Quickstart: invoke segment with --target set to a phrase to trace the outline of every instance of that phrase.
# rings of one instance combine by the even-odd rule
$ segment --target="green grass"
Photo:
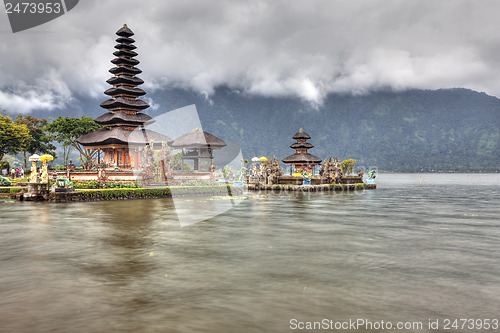
[[[14,187],[11,186],[7,187],[0,187],[0,193],[16,193],[20,192],[25,188],[19,187]]]

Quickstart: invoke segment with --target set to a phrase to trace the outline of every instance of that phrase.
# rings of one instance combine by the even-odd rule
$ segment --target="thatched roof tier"
[[[104,92],[106,95],[118,97],[122,95],[126,96],[135,97],[142,96],[146,94],[147,93],[143,90],[139,88],[131,88],[124,86],[121,86],[117,87],[113,87],[108,89]]]
[[[168,143],[173,140],[169,137],[156,132],[145,129],[128,130],[121,127],[115,127],[111,129],[101,129],[78,138],[77,142],[84,146],[95,146],[118,145],[144,145],[149,144],[151,140],[158,144],[162,142]]]
[[[109,72],[116,75],[123,75],[121,74],[130,75],[136,75],[142,73],[142,70],[139,69],[135,67],[123,66],[118,66],[110,69]]]
[[[100,104],[101,107],[107,109],[119,108],[137,110],[143,110],[147,108],[149,108],[149,104],[141,100],[131,100],[120,97],[115,98],[117,99],[109,99],[105,101]]]
[[[134,66],[139,64],[141,62],[135,59],[132,59],[120,57],[121,58],[116,58],[110,61],[114,64],[118,66],[124,66],[122,65],[129,66]]]
[[[195,129],[194,131],[185,134],[168,144],[172,147],[177,149],[186,148],[212,148],[216,149],[221,148],[227,145],[223,140],[211,134],[206,132],[199,129]]]
[[[113,56],[114,55],[118,57],[124,56],[127,57],[134,57],[138,55],[139,54],[134,51],[124,49],[120,49],[120,50],[113,52]]]
[[[88,149],[104,147],[115,149],[135,145],[145,145],[154,140],[156,146],[162,142],[169,143],[172,139],[159,133],[144,129],[144,125],[155,122],[149,115],[139,112],[149,107],[148,103],[137,98],[146,94],[145,91],[135,87],[145,82],[134,75],[142,73],[140,69],[133,67],[140,62],[133,58],[138,54],[133,50],[137,47],[131,44],[136,41],[129,37],[135,34],[125,25],[116,32],[119,37],[115,40],[120,43],[114,47],[119,50],[113,53],[118,57],[110,61],[117,66],[109,70],[114,76],[105,81],[113,86],[104,92],[111,98],[101,103],[101,107],[114,112],[108,112],[96,118],[96,122],[107,127],[81,137],[76,140]]]
[[[116,42],[122,44],[126,43],[130,44],[131,43],[135,43],[135,40],[133,38],[125,37],[120,37],[116,39]]]
[[[185,159],[190,159],[190,158],[194,159],[199,157],[204,158],[211,158],[214,156],[207,150],[209,149],[200,149],[202,150],[190,151],[181,156]]]
[[[310,143],[306,142],[302,143],[295,143],[290,146],[293,149],[299,149],[301,148],[306,149],[310,149],[314,147],[314,145]]]
[[[136,49],[137,47],[135,45],[127,43],[119,43],[114,46],[114,48],[121,50],[121,49],[132,50]]]
[[[119,111],[112,113],[106,113],[94,119],[99,124],[104,126],[115,125],[129,125],[136,126],[146,124],[150,124],[154,122],[153,118],[148,115],[143,113],[131,114]]]
[[[106,82],[112,85],[125,84],[134,86],[135,85],[140,85],[144,83],[145,82],[141,79],[136,77],[125,75],[120,75],[109,78]]]
[[[312,138],[306,133],[302,131],[300,131],[296,133],[293,137],[293,139],[298,140],[307,140]]]
[[[294,154],[289,156],[283,159],[282,162],[286,164],[319,164],[323,161],[321,159],[311,154],[307,153],[296,153]]]
[[[123,24],[125,25],[116,32],[116,33],[118,36],[125,37],[130,37],[134,35],[134,34],[131,29],[128,28],[126,24]]]

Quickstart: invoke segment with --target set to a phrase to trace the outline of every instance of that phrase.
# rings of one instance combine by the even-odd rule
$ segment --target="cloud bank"
[[[107,86],[116,31],[125,23],[135,32],[144,87],[148,91],[179,87],[195,90],[209,99],[217,87],[226,86],[250,94],[269,96],[294,96],[319,105],[328,93],[364,94],[379,90],[430,89],[464,87],[500,96],[500,68],[498,59],[500,40],[496,36],[500,26],[496,13],[500,12],[500,2],[485,0],[479,4],[466,0],[420,1],[373,0],[369,1],[304,0],[290,1],[283,0],[251,1],[152,0],[140,3],[130,0],[112,0],[104,2],[86,0],[66,15],[37,28],[15,34],[10,33],[6,22],[0,25],[3,37],[0,42],[0,108],[26,113],[39,109],[49,110],[64,107],[75,96],[100,97]]]

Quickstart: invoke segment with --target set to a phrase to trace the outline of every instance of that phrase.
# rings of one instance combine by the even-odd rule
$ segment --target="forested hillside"
[[[313,138],[309,141],[316,146],[309,152],[323,159],[331,155],[342,159],[353,158],[358,160],[358,166],[375,167],[387,171],[413,172],[424,171],[500,171],[500,100],[495,97],[465,89],[417,90],[402,92],[380,92],[362,96],[340,95],[329,95],[321,106],[315,108],[300,99],[252,96],[222,88],[208,99],[194,92],[178,89],[154,92],[147,95],[157,107],[148,109],[147,113],[154,117],[166,112],[192,104],[196,105],[204,130],[240,146],[245,158],[276,155],[280,160],[294,152],[288,147],[295,141],[291,138],[301,127]],[[108,97],[103,95],[101,99],[80,99],[71,105],[71,109],[35,115],[40,117],[63,116],[80,117],[84,115],[97,117],[106,111],[98,105]]]
[[[431,91],[418,90],[395,93],[381,92],[363,96],[329,95],[322,106],[315,108],[297,99],[247,96],[221,88],[211,99],[212,103],[196,94],[180,90],[172,90],[167,93],[154,95],[154,101],[161,106],[152,115],[190,104],[196,104],[204,129],[226,140],[241,145],[245,158],[261,155],[276,155],[280,160],[293,152],[288,146],[294,141],[290,138],[301,127],[312,137],[311,142],[316,146],[310,152],[322,158],[332,155],[340,159],[353,158],[358,160],[358,165],[366,167],[377,167],[382,170],[407,172],[414,171],[500,171],[500,100],[486,94],[464,89],[454,89]]]

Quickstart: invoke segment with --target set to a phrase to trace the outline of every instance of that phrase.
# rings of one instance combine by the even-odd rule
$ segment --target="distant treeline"
[[[291,138],[301,127],[313,138],[309,141],[316,146],[309,152],[323,159],[331,155],[341,160],[352,158],[357,160],[357,166],[376,167],[380,170],[403,172],[436,171],[500,171],[500,99],[467,89],[415,90],[400,92],[379,92],[361,96],[341,95],[328,95],[321,106],[315,106],[296,98],[282,98],[253,96],[221,87],[210,99],[191,91],[176,89],[148,94],[159,108],[145,111],[153,117],[167,111],[193,104],[197,107],[204,130],[241,147],[244,158],[250,159],[255,156],[276,156],[279,160],[295,152],[288,147],[295,141]],[[75,114],[75,108],[67,111],[67,116],[78,117],[82,115],[96,117],[103,113],[97,106],[101,101],[87,99],[80,104],[81,114]]]
[[[500,171],[500,99],[466,89],[416,90],[401,92],[380,92],[362,96],[340,95],[329,95],[321,106],[315,107],[306,102],[291,98],[270,98],[247,95],[221,88],[211,99],[213,103],[194,93],[181,90],[172,90],[160,95],[153,96],[154,100],[167,110],[195,103],[205,130],[241,146],[245,158],[263,155],[276,155],[280,160],[294,152],[288,146],[294,142],[291,137],[302,127],[312,138],[310,142],[316,146],[310,152],[324,159],[330,155],[343,159],[352,158],[358,161],[357,166],[377,167],[381,170],[403,172],[436,171]]]

